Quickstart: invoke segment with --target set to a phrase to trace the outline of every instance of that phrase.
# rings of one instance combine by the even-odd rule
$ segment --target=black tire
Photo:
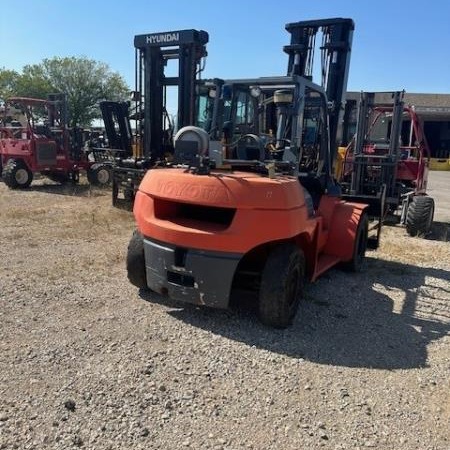
[[[414,196],[408,207],[406,217],[406,229],[409,235],[411,236],[426,235],[431,229],[433,221],[435,207],[433,198],[426,196]]]
[[[33,174],[26,165],[23,161],[15,159],[10,159],[4,167],[2,173],[2,177],[6,185],[11,189],[24,189],[29,187],[33,179]]]
[[[137,230],[135,230],[130,240],[128,247],[126,264],[128,279],[133,285],[139,288],[147,288],[146,269],[145,265],[144,246],[142,234]]]
[[[300,301],[303,296],[305,273],[305,261],[303,252],[293,243],[282,243],[273,248],[268,257],[262,272],[259,294],[259,317],[262,323],[275,328],[285,328],[291,325],[297,311]]]
[[[368,218],[367,213],[363,213],[360,217],[357,229],[356,234],[353,250],[352,259],[349,261],[344,263],[343,266],[344,269],[351,272],[360,272],[364,269],[365,255],[367,249],[368,237]]]
[[[99,163],[97,164],[93,164],[87,171],[87,177],[90,184],[96,186],[102,187],[107,186],[111,184],[112,176],[112,171],[110,165],[104,164]]]

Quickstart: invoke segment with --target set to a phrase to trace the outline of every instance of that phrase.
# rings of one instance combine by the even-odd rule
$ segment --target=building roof
[[[405,92],[404,99],[405,104],[414,106],[417,113],[421,116],[432,116],[439,118],[450,117],[450,94],[415,93],[409,93]],[[387,103],[391,102],[391,92],[377,92],[375,96],[375,101],[378,103]],[[347,93],[347,99],[359,100],[360,92],[351,91]]]

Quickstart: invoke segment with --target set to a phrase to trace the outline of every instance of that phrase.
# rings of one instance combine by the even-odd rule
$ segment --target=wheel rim
[[[99,183],[102,184],[106,184],[109,182],[110,174],[109,176],[109,171],[106,169],[100,169],[97,173],[97,178]]]
[[[28,180],[29,176],[27,170],[23,168],[19,168],[16,172],[15,174],[15,178],[16,182],[20,185],[26,184]]]

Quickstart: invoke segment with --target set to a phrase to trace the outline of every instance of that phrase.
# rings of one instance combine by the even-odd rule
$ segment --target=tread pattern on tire
[[[29,187],[33,179],[33,174],[21,160],[14,159],[10,159],[3,168],[2,175],[3,180],[7,186],[11,189],[23,189]],[[21,168],[26,170],[28,173],[28,178],[27,182],[21,185],[17,181],[15,175],[16,171]]]
[[[415,236],[422,235],[430,231],[433,219],[434,211],[434,202],[433,198],[423,195],[425,196],[415,196],[409,205],[406,217],[406,230],[410,236]]]
[[[269,255],[262,273],[259,298],[259,315],[261,322],[269,326],[280,328],[285,328],[291,324],[294,318],[303,293],[305,270],[305,260],[303,252],[294,244],[290,243],[284,243],[275,247]],[[293,306],[289,308],[286,292],[290,272],[298,268],[300,273],[299,284],[299,291],[297,297],[294,301]]]

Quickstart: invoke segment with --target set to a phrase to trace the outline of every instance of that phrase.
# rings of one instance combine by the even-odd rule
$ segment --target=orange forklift
[[[284,329],[292,323],[303,295],[304,280],[313,281],[330,268],[340,264],[353,271],[361,271],[368,241],[377,237],[368,236],[367,204],[342,200],[340,187],[332,175],[332,162],[337,151],[336,136],[346,89],[354,24],[351,19],[335,18],[286,24],[292,42],[283,48],[289,57],[287,76],[225,81],[221,89],[217,125],[211,128],[215,133],[193,126],[182,127],[175,135],[173,160],[147,172],[136,194],[134,209],[137,226],[128,247],[127,263],[128,279],[137,287],[151,290],[176,300],[218,308],[228,308],[233,289],[252,287],[257,293],[259,317],[263,324]],[[312,81],[316,35],[322,35],[322,80],[320,85]]]

